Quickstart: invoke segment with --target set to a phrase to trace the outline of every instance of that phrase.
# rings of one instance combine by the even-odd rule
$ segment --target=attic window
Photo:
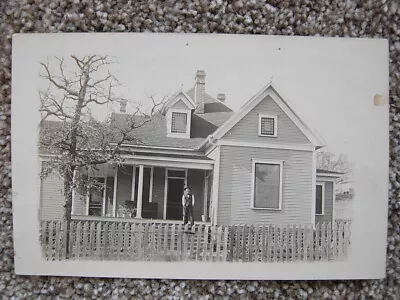
[[[277,116],[260,115],[259,117],[258,132],[260,136],[264,136],[277,137]]]
[[[171,131],[173,133],[186,133],[187,123],[187,115],[186,113],[172,112],[172,116]]]

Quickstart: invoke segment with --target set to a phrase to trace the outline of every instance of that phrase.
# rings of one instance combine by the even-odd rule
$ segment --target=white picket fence
[[[195,224],[192,230],[193,234],[185,233],[185,228],[180,224],[168,224],[160,223],[156,224],[106,221],[71,221],[70,232],[69,255],[68,259],[155,261],[222,261],[245,262],[279,262],[302,261],[325,261],[342,259],[346,257],[350,241],[350,222],[341,222],[317,224],[315,228],[311,226],[288,225],[282,226],[253,226],[245,225],[223,226],[213,226],[201,224]],[[41,221],[41,242],[44,255],[47,260],[66,260],[66,223],[61,221]]]

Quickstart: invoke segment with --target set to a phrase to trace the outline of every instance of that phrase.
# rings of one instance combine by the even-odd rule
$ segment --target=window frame
[[[321,207],[322,213],[320,214],[316,212],[316,210],[315,208],[315,215],[318,216],[324,216],[325,208],[324,206],[325,202],[325,182],[317,181],[316,184],[316,188],[318,185],[322,187],[322,202]],[[315,194],[315,207],[316,209],[317,208],[317,198]]]
[[[172,108],[168,110],[167,115],[167,137],[184,138],[190,138],[191,118],[191,110],[187,109],[182,109]],[[172,115],[173,113],[186,114],[187,119],[186,126],[186,131],[183,133],[176,132],[172,132]]]
[[[278,211],[282,211],[283,185],[283,169],[284,161],[278,160],[266,160],[252,159],[252,173],[251,194],[251,209],[256,210]],[[255,188],[256,186],[255,181],[256,177],[255,174],[256,168],[256,164],[258,164],[279,165],[280,174],[279,175],[279,204],[278,208],[269,208],[255,207]]]
[[[259,114],[258,123],[258,136],[265,137],[276,137],[278,136],[277,129],[278,117],[277,115]],[[274,134],[272,135],[266,134],[262,134],[261,127],[262,127],[261,125],[262,123],[261,122],[263,118],[267,118],[274,119]]]

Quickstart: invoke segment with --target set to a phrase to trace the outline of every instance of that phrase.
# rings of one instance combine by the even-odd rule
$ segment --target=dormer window
[[[167,115],[167,133],[168,137],[183,138],[190,138],[191,111],[187,109],[182,109],[172,108],[167,111],[166,117]]]
[[[273,137],[277,137],[277,116],[265,115],[259,115],[258,130],[258,135],[261,136]]]
[[[171,133],[186,133],[187,127],[187,113],[176,112],[172,112],[171,129]]]

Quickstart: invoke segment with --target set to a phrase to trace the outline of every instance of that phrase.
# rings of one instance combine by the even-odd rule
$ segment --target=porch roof
[[[146,153],[138,152],[133,154],[127,154],[123,155],[126,164],[134,164],[152,166],[174,168],[182,168],[195,169],[212,170],[215,161],[205,156],[195,155],[186,155],[168,154]]]

